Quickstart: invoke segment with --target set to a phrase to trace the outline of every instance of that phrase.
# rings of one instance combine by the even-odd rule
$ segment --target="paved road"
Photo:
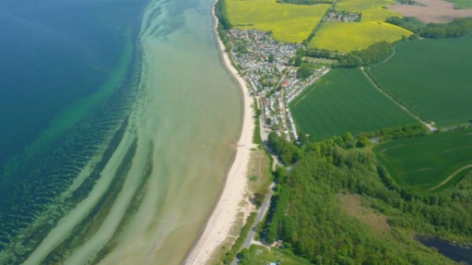
[[[258,224],[262,221],[269,208],[271,199],[274,192],[275,184],[271,184],[270,190],[259,210],[258,214],[253,227],[247,236],[241,249],[248,248],[253,240],[257,229]],[[231,264],[232,265],[237,265],[237,258],[235,258]]]

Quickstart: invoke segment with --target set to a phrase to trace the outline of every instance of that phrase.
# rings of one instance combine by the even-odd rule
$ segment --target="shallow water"
[[[22,192],[17,204],[1,208],[13,229],[26,210],[17,205],[27,205],[33,212],[24,225],[4,241],[0,260],[8,263],[41,264],[179,264],[185,257],[198,235],[215,202],[235,152],[234,148],[241,124],[241,95],[239,89],[221,64],[213,31],[211,12],[212,1],[172,1],[151,1],[141,14],[142,20],[134,35],[132,28],[122,27],[124,36],[127,31],[131,45],[127,70],[110,82],[112,88],[92,91],[85,104],[64,102],[63,113],[78,113],[72,110],[83,110],[84,114],[69,125],[50,132],[47,144],[38,144],[30,156],[33,165],[38,154],[45,153],[51,158],[33,173],[28,169],[23,169],[24,174],[41,180],[41,187],[54,187],[55,193],[46,200],[41,192],[28,193],[32,200],[25,200],[26,193]],[[15,178],[25,177],[12,165]],[[127,52],[121,52],[114,64],[125,56]],[[5,187],[14,183],[3,181]],[[35,131],[49,131],[39,127]],[[63,118],[65,122],[74,118]],[[55,149],[48,144],[53,143]]]

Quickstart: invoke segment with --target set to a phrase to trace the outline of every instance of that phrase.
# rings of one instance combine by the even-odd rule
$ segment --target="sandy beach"
[[[215,32],[222,57],[225,66],[235,79],[241,88],[243,93],[244,108],[243,121],[241,133],[237,146],[237,151],[235,159],[230,169],[220,198],[205,226],[203,232],[189,254],[184,264],[189,265],[197,265],[206,264],[217,250],[221,243],[226,240],[233,225],[237,215],[241,210],[239,205],[243,200],[247,200],[245,197],[247,186],[247,173],[250,156],[251,148],[256,147],[253,143],[253,135],[255,127],[254,120],[254,111],[251,105],[254,99],[250,97],[250,92],[244,80],[233,66],[225,49],[224,45],[219,38],[216,28],[218,23],[213,7],[212,12],[215,22]]]

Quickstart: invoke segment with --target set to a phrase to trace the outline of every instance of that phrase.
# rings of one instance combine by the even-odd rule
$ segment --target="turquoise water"
[[[29,245],[32,238],[40,239],[58,219],[81,199],[78,195],[60,203],[55,203],[59,195],[69,187],[82,168],[112,136],[128,114],[131,101],[134,68],[139,54],[135,48],[140,27],[140,18],[147,1],[107,1],[99,3],[95,1],[0,1],[0,28],[2,35],[0,46],[0,82],[0,122],[3,126],[0,131],[0,247],[0,257],[12,251],[12,243],[24,242]],[[51,204],[59,208],[50,215],[47,222],[34,229],[26,231]],[[20,247],[19,252],[25,255],[14,255],[19,263],[29,252]],[[20,241],[18,235],[25,235]],[[91,189],[84,186],[82,190]]]
[[[241,124],[241,95],[238,87],[222,66],[215,39],[211,14],[212,0],[156,0],[152,1],[110,0],[104,1],[74,0],[56,0],[43,3],[25,0],[0,4],[0,30],[5,31],[8,41],[0,42],[0,56],[8,63],[0,64],[1,95],[0,102],[0,121],[4,126],[0,131],[0,191],[4,196],[0,196],[0,264],[178,264],[184,259],[202,228],[217,198],[235,153],[235,144]]]

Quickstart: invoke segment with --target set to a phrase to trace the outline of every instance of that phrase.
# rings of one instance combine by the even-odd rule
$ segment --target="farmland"
[[[472,1],[468,0],[445,0],[452,3],[456,6],[461,9],[468,9],[472,8]]]
[[[311,134],[320,139],[325,139],[335,135],[340,135],[347,131],[356,134],[361,132],[374,131],[385,128],[408,124],[417,122],[416,120],[402,109],[385,96],[375,89],[359,69],[335,69],[330,71],[327,75],[309,88],[290,104],[290,108],[295,120],[302,132]]]
[[[429,190],[434,190],[451,185],[456,182],[467,173],[472,171],[472,158],[470,154],[472,153],[472,128],[465,130],[459,130],[430,135],[418,138],[401,139],[376,146],[374,150],[381,162],[385,165],[392,176],[398,183],[413,189],[422,191]]]
[[[227,14],[230,22],[234,28],[243,29],[257,29],[265,31],[272,31],[273,37],[277,40],[285,42],[294,42],[299,43],[305,40],[321,20],[330,6],[329,4],[305,5],[277,4],[275,1],[265,0],[245,1],[233,0],[226,0]]]
[[[472,65],[472,36],[452,39],[411,41],[398,43],[395,47],[397,53],[388,61],[371,67],[371,72],[373,76],[382,87],[395,95],[409,108],[413,110],[426,119],[434,121],[439,126],[447,126],[462,123],[466,123],[472,119],[472,105],[470,100],[472,96],[472,76],[470,72]]]
[[[400,15],[382,7],[392,4],[394,1],[386,0],[375,0],[371,1],[359,0],[343,0],[336,4],[336,10],[340,11],[355,12],[359,12],[362,14],[360,22],[349,23],[335,22],[325,22],[321,27],[309,44],[310,48],[330,50],[344,52],[349,52],[355,50],[362,50],[375,43],[381,41],[395,42],[401,39],[403,35],[408,36],[412,34],[410,31],[384,22],[387,17]]]
[[[403,35],[407,36],[411,35],[411,32],[407,30],[387,23],[369,21],[371,22],[344,23],[336,22],[325,22],[321,28],[316,34],[309,44],[309,47],[317,49],[347,52],[364,49],[373,44],[382,41],[394,42],[401,39]]]

